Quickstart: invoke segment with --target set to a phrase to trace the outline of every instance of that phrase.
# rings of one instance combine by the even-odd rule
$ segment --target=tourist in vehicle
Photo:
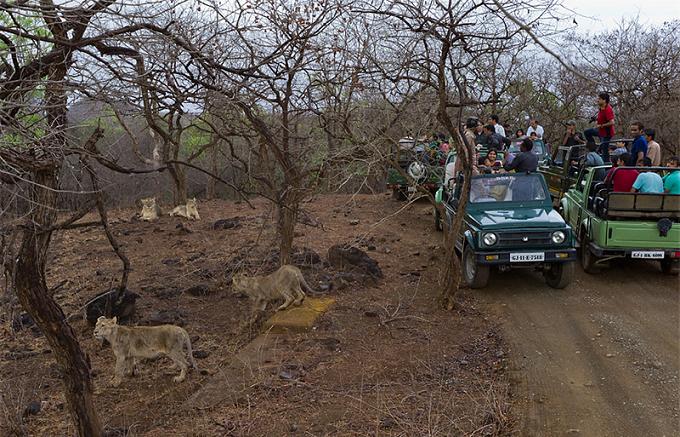
[[[533,117],[530,121],[530,125],[527,130],[527,134],[530,138],[532,133],[535,133],[538,139],[542,139],[544,134],[544,129],[540,124],[539,126],[537,119]]]
[[[539,138],[537,133],[535,132],[531,132],[529,135],[529,139],[532,141],[537,141]]]
[[[668,174],[663,177],[664,187],[664,192],[670,194],[680,195],[680,170],[673,170]],[[674,156],[667,160],[666,167],[678,168],[680,161],[680,157]]]
[[[604,161],[609,162],[608,148],[608,144],[615,132],[615,118],[613,110],[610,104],[610,97],[608,93],[604,92],[598,94],[597,104],[598,106],[598,114],[590,120],[596,122],[596,126],[585,130],[584,135],[587,141],[594,141],[595,136],[600,137],[600,145],[599,152]]]
[[[655,129],[648,128],[644,130],[645,139],[647,143],[647,157],[649,157],[652,162],[652,166],[661,166],[661,151],[660,146],[655,140]]]
[[[521,129],[517,129],[515,133],[515,139],[522,139],[526,137],[524,130],[520,128]]]
[[[664,183],[660,175],[652,171],[641,171],[632,186],[631,192],[648,193],[664,193]],[[643,167],[650,167],[652,166],[650,158],[645,157],[642,160]]]
[[[576,145],[584,144],[586,143],[581,134],[576,131],[576,122],[572,120],[568,120],[566,124],[566,129],[563,138],[562,142],[562,146],[570,147]]]
[[[613,163],[615,163],[617,159],[615,158],[625,153],[629,153],[628,149],[626,147],[625,143],[621,142],[616,142],[618,143],[610,144],[609,149],[609,154]]]
[[[475,117],[469,117],[466,122],[466,129],[464,134],[466,146],[471,160],[473,174],[478,173],[477,168],[477,151],[476,147],[477,141],[476,131],[479,122]],[[462,161],[458,157],[455,161],[453,176],[457,177],[458,173],[463,170]]]
[[[643,133],[644,125],[640,122],[633,122],[630,126],[630,133],[634,139],[631,148],[631,159],[628,165],[631,166],[643,166],[643,160],[647,155],[648,145]]]
[[[504,142],[502,137],[496,132],[493,125],[489,124],[483,127],[483,131],[485,138],[485,144],[488,149],[492,149],[501,150],[503,149]]]
[[[493,167],[498,164],[497,163],[497,154],[496,150],[491,150],[489,151],[484,159],[483,165],[489,167]]]
[[[625,168],[614,170],[618,167],[625,167],[630,158],[630,154],[626,152],[617,156],[616,155],[614,166],[608,172],[604,180],[607,185],[611,182],[613,192],[630,192],[633,185],[639,175],[637,170],[629,168]]]
[[[495,133],[496,133],[501,137],[506,137],[506,135],[505,128],[499,123],[499,119],[498,115],[494,114],[492,114],[487,121],[487,125],[492,125],[494,128]]]
[[[586,145],[587,153],[583,163],[585,167],[589,167],[598,166],[604,165],[604,162],[602,158],[597,152],[597,145],[593,142],[588,142]]]
[[[533,142],[529,138],[525,138],[520,145],[520,152],[511,160],[506,161],[504,168],[507,171],[515,170],[517,172],[536,172],[538,165],[538,156],[532,152],[533,146]]]

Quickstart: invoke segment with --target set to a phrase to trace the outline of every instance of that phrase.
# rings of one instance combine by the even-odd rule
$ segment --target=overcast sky
[[[680,0],[564,0],[564,6],[575,11],[579,15],[575,17],[578,23],[578,29],[591,32],[595,32],[604,27],[611,29],[616,27],[623,17],[630,18],[639,15],[641,23],[653,26],[660,25],[665,21],[669,21],[673,19],[680,19]]]

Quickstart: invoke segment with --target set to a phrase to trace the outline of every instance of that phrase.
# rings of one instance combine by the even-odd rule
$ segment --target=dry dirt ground
[[[179,220],[165,216],[155,223],[131,222],[132,210],[111,211],[112,227],[130,257],[133,269],[128,287],[139,294],[135,323],[147,323],[159,310],[186,328],[202,358],[196,360],[201,371],[190,373],[185,382],[175,385],[167,358],[140,364],[140,374],[115,389],[108,384],[114,366],[111,349],[94,341],[91,327],[82,319],[72,323],[91,361],[98,411],[111,435],[177,436],[386,435],[510,435],[516,427],[506,369],[507,349],[492,318],[479,308],[482,304],[467,291],[460,292],[458,309],[448,313],[436,305],[440,236],[434,231],[429,205],[418,202],[397,213],[405,204],[392,201],[388,195],[362,196],[324,195],[303,206],[324,228],[299,225],[294,245],[310,248],[325,258],[327,249],[335,243],[356,242],[379,262],[385,277],[375,284],[355,283],[326,293],[337,301],[311,331],[285,336],[282,359],[262,371],[253,369],[249,391],[238,400],[197,409],[184,404],[258,334],[244,324],[250,312],[248,300],[232,295],[228,279],[234,267],[265,274],[275,265],[268,257],[275,235],[267,202],[256,200],[254,210],[244,203],[217,201],[199,203],[202,221],[187,223],[190,233],[178,226]],[[7,435],[10,426],[23,425],[31,436],[73,436],[61,393],[60,371],[43,336],[28,327],[14,332],[8,319],[1,324],[2,351],[0,358],[0,435]],[[116,284],[120,265],[99,228],[61,232],[54,237],[48,279],[66,314],[78,314],[85,301]],[[302,268],[310,283],[318,288],[336,273],[328,266]],[[240,228],[212,230],[215,220],[240,216]],[[195,284],[206,284],[213,293],[196,297],[184,291]],[[24,409],[33,401],[42,408],[34,415]],[[505,287],[496,282],[497,292]]]
[[[620,261],[596,275],[586,274],[578,267],[575,281],[566,290],[553,290],[544,286],[537,274],[523,271],[493,278],[487,290],[477,294],[500,316],[511,352],[511,373],[517,381],[517,415],[522,418],[518,428],[519,435],[540,436],[576,435],[597,437],[618,436],[677,436],[680,432],[680,285],[678,278],[660,274],[658,263]]]

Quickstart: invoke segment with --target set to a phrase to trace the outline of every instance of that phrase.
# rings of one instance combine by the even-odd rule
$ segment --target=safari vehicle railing
[[[606,219],[660,220],[666,218],[676,221],[680,220],[680,195],[665,193],[650,193],[616,192],[611,191],[614,178],[617,172],[625,170],[635,170],[639,172],[652,171],[680,171],[680,170],[667,167],[615,167],[607,181],[597,182],[594,186],[589,197],[592,201],[593,210],[600,217]]]

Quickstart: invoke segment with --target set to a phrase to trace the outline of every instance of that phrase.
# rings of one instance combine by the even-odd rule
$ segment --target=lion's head
[[[100,316],[97,320],[94,331],[94,337],[101,342],[111,335],[114,329],[117,325],[117,317],[113,317],[112,319],[107,318],[104,316]]]

